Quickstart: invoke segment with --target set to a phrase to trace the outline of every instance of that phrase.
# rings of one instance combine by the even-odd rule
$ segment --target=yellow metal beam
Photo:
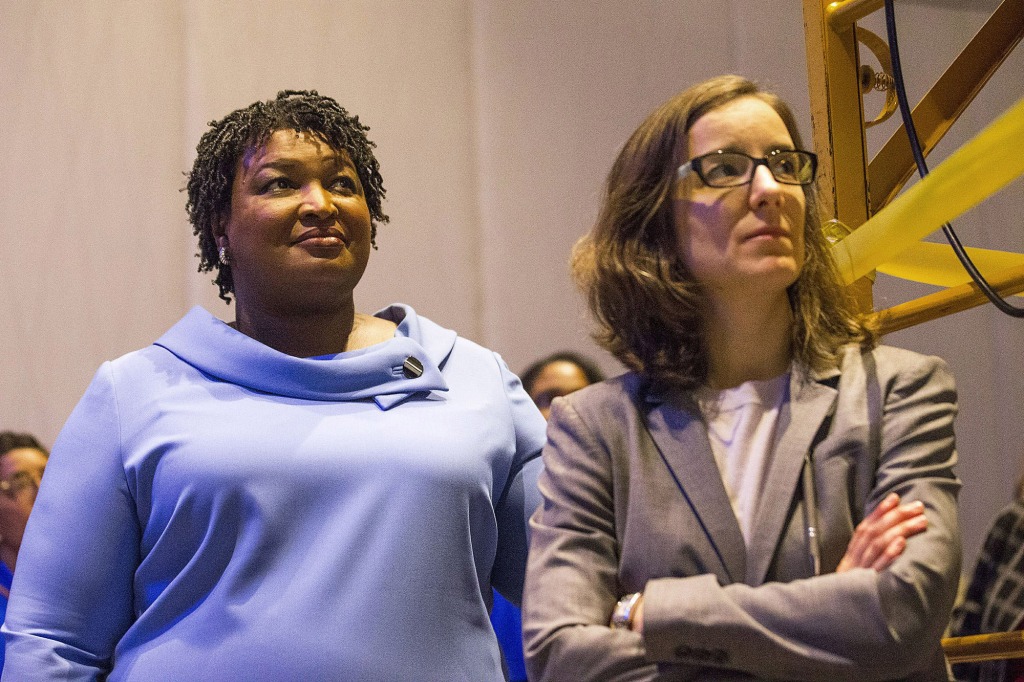
[[[855,26],[840,33],[830,25],[827,7],[822,0],[803,0],[803,7],[814,148],[819,155],[818,191],[823,203],[822,212],[824,217],[837,219],[854,230],[868,218],[867,158],[861,90],[859,79],[859,60]],[[870,280],[865,280],[853,288],[862,310],[872,309]]]
[[[1024,0],[1004,0],[985,24],[915,108],[912,114],[924,153],[928,154],[937,144],[1024,36]],[[913,173],[915,165],[905,130],[902,124],[870,163],[868,170],[871,189],[870,214],[878,212],[894,198]]]
[[[860,19],[876,11],[883,6],[885,0],[838,0],[827,5],[825,11],[830,25],[833,30],[840,33],[850,29]]]
[[[879,312],[880,320],[881,334],[887,334],[981,305],[989,301],[976,285],[972,282],[951,288],[901,304]],[[1001,295],[1006,296],[1024,291],[1024,266],[1017,266],[987,277],[990,286]]]
[[[960,663],[977,662],[1024,657],[1024,631],[1012,631],[1011,632],[984,634],[980,635],[942,639],[942,645],[949,663]]]

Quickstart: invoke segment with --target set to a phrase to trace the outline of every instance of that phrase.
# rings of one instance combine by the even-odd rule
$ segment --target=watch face
[[[611,627],[618,629],[627,629],[631,626],[633,608],[640,597],[640,593],[633,593],[623,597],[617,602],[612,614]]]

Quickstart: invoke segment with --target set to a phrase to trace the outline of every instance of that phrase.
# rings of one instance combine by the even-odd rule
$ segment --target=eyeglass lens
[[[778,150],[763,158],[757,159],[738,152],[716,152],[691,159],[690,163],[704,182],[710,186],[721,187],[735,186],[750,182],[757,166],[762,164],[766,165],[776,181],[787,184],[805,185],[813,182],[815,173],[815,159],[811,153],[798,150]]]

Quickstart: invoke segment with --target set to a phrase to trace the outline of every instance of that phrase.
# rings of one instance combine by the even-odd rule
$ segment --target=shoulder
[[[403,304],[394,304],[375,315],[397,324],[397,333],[418,342],[439,365],[443,365],[446,376],[453,372],[470,372],[470,377],[482,381],[487,380],[493,371],[494,376],[501,376],[507,381],[509,377],[515,377],[500,354],[471,340],[417,312],[410,306]]]
[[[645,381],[635,372],[628,372],[622,375],[593,384],[567,395],[554,400],[552,406],[552,420],[559,416],[575,415],[596,430],[602,425],[620,425],[636,420],[639,411],[646,402]]]
[[[942,358],[892,346],[880,345],[867,351],[853,344],[843,348],[840,354],[839,372],[844,378],[850,375],[866,374],[882,384],[886,385],[917,384],[935,382],[953,389],[954,381],[947,364]]]
[[[189,364],[179,356],[185,352],[185,348],[168,348],[158,343],[154,343],[143,348],[132,351],[105,363],[101,366],[99,371],[109,370],[112,380],[119,381],[128,377],[137,377],[166,375],[174,367],[178,368],[175,372],[180,371]],[[201,344],[201,339],[194,339],[188,344],[193,346]]]
[[[867,416],[873,420],[908,419],[908,428],[922,418],[941,419],[950,427],[958,405],[955,382],[945,362],[940,358],[889,346],[880,346],[870,350],[850,346],[843,349],[839,365],[832,375],[817,379],[819,383],[829,386],[837,392],[836,413]]]
[[[876,360],[880,365],[898,367],[926,367],[945,366],[944,360],[938,356],[928,355],[898,347],[885,345],[879,345],[869,351],[861,351],[861,354],[868,354]]]
[[[112,389],[122,400],[133,401],[143,396],[170,386],[209,380],[205,374],[196,370],[188,359],[194,353],[209,349],[213,343],[208,330],[215,324],[232,333],[236,333],[204,310],[196,308],[187,314],[152,344],[103,363],[96,372],[90,385],[89,391]]]
[[[623,374],[585,387],[556,400],[566,401],[581,410],[598,409],[624,403],[633,403],[638,400],[644,400],[644,383],[641,377],[633,371]]]
[[[460,335],[455,331],[434,322],[425,316],[417,314],[409,305],[394,304],[376,314],[376,316],[397,324],[397,335],[409,338],[421,346],[426,354],[441,370],[449,384],[467,385],[476,387],[499,386],[507,394],[521,393],[525,396],[518,378],[510,369],[500,354]]]

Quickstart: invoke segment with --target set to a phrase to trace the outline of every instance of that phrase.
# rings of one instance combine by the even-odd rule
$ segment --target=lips
[[[336,228],[311,228],[302,233],[294,240],[293,245],[301,244],[308,247],[331,248],[336,248],[348,245],[348,241],[343,232]]]
[[[749,234],[744,240],[750,240],[762,237],[773,238],[791,238],[790,232],[780,227],[765,226]]]

